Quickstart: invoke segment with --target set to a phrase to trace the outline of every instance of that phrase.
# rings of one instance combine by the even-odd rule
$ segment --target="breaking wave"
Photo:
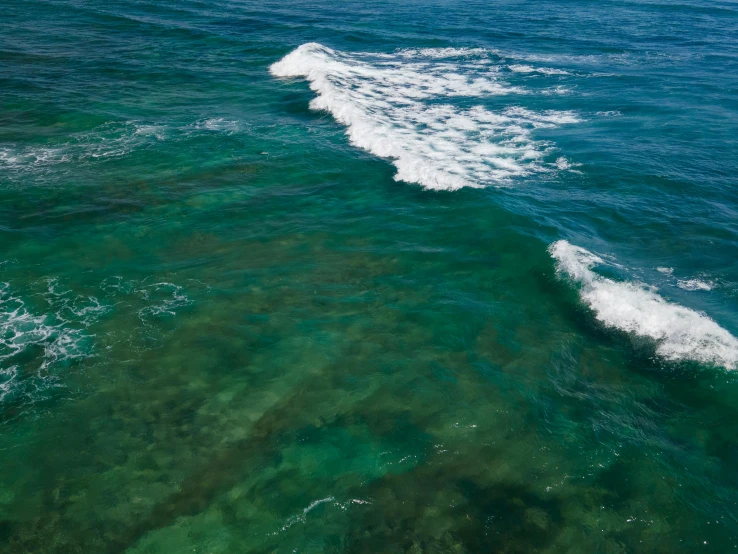
[[[317,96],[310,104],[311,109],[328,111],[345,126],[351,143],[380,157],[390,159],[397,169],[396,180],[419,184],[428,189],[443,190],[506,184],[513,178],[537,172],[556,171],[555,165],[543,163],[551,149],[550,143],[532,138],[534,130],[579,122],[579,118],[571,111],[534,111],[512,104],[500,111],[492,111],[480,105],[466,108],[448,103],[449,98],[483,98],[493,96],[529,94],[526,89],[509,85],[501,79],[500,68],[483,51],[463,49],[425,49],[386,54],[365,53],[349,54],[333,50],[316,43],[308,43],[299,47],[269,68],[273,75],[279,77],[305,77]]]
[[[669,302],[648,287],[632,282],[618,282],[595,273],[592,268],[606,263],[602,258],[584,249],[561,239],[550,246],[548,250],[557,263],[557,271],[580,285],[580,297],[593,311],[597,320],[605,325],[654,340],[657,344],[656,353],[668,360],[689,360],[721,366],[730,369],[738,369],[738,339],[707,316],[680,305]]]

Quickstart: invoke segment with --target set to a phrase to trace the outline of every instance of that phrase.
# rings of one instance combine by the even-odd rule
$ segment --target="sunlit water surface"
[[[738,548],[738,197],[738,7],[729,1],[332,2],[8,0],[0,24],[0,551],[11,553],[233,553],[728,552]]]

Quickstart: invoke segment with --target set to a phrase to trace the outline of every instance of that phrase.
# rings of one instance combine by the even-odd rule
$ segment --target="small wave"
[[[183,286],[168,282],[152,282],[148,279],[141,281],[127,280],[120,276],[108,277],[101,283],[100,288],[111,297],[126,297],[139,299],[137,303],[143,303],[142,307],[136,306],[138,318],[143,322],[147,323],[160,316],[174,316],[179,308],[192,304],[192,300],[187,295]]]
[[[559,86],[543,89],[540,92],[540,94],[545,95],[561,95],[570,94],[573,92],[571,88],[559,85]]]
[[[677,279],[675,284],[674,281],[674,269],[670,267],[657,267],[656,270],[669,278],[669,284],[686,291],[711,291],[716,286],[714,282],[697,279]]]
[[[608,63],[618,65],[629,65],[633,63],[633,59],[632,55],[627,53],[619,54],[586,54],[582,55],[566,54],[537,54],[506,51],[494,51],[500,56],[507,59],[522,61],[530,63],[565,64],[592,65],[600,65],[604,63]]]
[[[194,124],[195,129],[216,132],[220,132],[228,134],[232,134],[238,132],[240,129],[240,125],[238,121],[226,119],[222,117],[217,117],[215,118],[203,119]]]
[[[4,399],[13,389],[18,373],[18,365],[14,365],[7,368],[0,368],[0,404]]]
[[[133,122],[105,124],[91,131],[74,133],[59,140],[53,145],[36,146],[30,145],[21,146],[11,145],[0,147],[0,168],[12,175],[24,175],[43,173],[56,166],[72,163],[78,163],[117,158],[125,156],[134,150],[150,144],[152,140],[159,141],[167,139],[164,126],[138,124]]]
[[[573,168],[582,165],[580,164],[573,164],[565,157],[559,157],[555,162],[555,166],[561,171],[569,171],[573,173],[581,174],[582,172]]]
[[[24,145],[10,144],[0,145],[0,170],[4,170],[7,177],[19,176],[24,177],[30,174],[43,174],[57,166],[73,163],[95,162],[124,157],[135,151],[150,148],[162,141],[175,140],[188,137],[194,132],[218,132],[230,134],[240,131],[238,122],[217,117],[198,121],[192,124],[181,125],[168,122],[149,123],[137,121],[117,122],[109,122],[88,131],[72,133],[66,136],[57,138],[53,144],[39,145]]]
[[[72,155],[66,151],[64,147],[28,147],[17,149],[11,146],[0,148],[0,164],[5,170],[12,171],[32,167],[51,165],[68,162],[72,159]]]
[[[411,49],[402,49],[397,52],[397,55],[406,58],[441,59],[471,57],[485,57],[489,54],[496,54],[496,50],[489,50],[482,48],[460,48],[449,47],[445,48],[433,48]],[[388,57],[392,57],[392,55],[384,55]]]
[[[275,535],[285,531],[297,523],[306,523],[308,514],[317,507],[323,504],[337,504],[335,497],[327,497],[312,502],[305,508],[304,508],[300,514],[291,516],[287,519],[280,529],[272,534]]]
[[[184,287],[170,282],[158,281],[148,278],[141,280],[128,280],[119,275],[105,279],[100,286],[108,298],[115,302],[119,318],[134,318],[139,325],[130,326],[125,334],[115,339],[128,344],[130,351],[141,352],[160,346],[177,323],[174,319],[182,308],[194,304]]]
[[[136,289],[136,292],[141,295],[142,299],[150,303],[138,311],[139,318],[145,323],[152,318],[164,316],[175,316],[177,309],[191,304],[192,302],[185,293],[183,287],[167,282],[160,282],[143,286]]]
[[[166,322],[166,327],[171,329],[171,321],[181,308],[193,304],[183,287],[170,282],[147,279],[141,281],[124,279],[118,276],[104,279],[100,285],[102,302],[95,296],[79,294],[65,287],[55,278],[42,279],[31,284],[28,290],[14,292],[9,283],[0,283],[0,401],[34,402],[44,397],[43,391],[62,386],[60,370],[71,364],[94,356],[97,338],[90,330],[110,309],[115,309],[117,319],[122,322],[127,316],[139,322],[139,328],[126,325],[121,335],[109,328],[104,341],[109,345],[122,341],[130,346],[128,352],[146,350],[160,343],[167,336],[160,324]]]
[[[721,366],[730,369],[738,369],[738,340],[707,316],[680,305],[668,302],[654,291],[640,284],[629,282],[618,282],[595,273],[592,268],[606,263],[602,258],[582,248],[561,239],[550,246],[548,250],[557,263],[557,271],[579,284],[581,298],[593,311],[597,320],[605,325],[654,340],[657,344],[656,353],[668,360],[689,360]]]
[[[677,280],[677,287],[687,291],[711,291],[715,285],[711,282],[707,282],[696,279],[690,279],[686,280]]]
[[[528,65],[518,64],[514,64],[507,67],[512,71],[518,73],[530,74],[531,73],[537,73],[545,75],[571,75],[568,71],[553,68],[541,67],[535,67]]]
[[[371,505],[371,501],[359,498],[351,498],[346,501],[342,502],[331,496],[325,498],[319,499],[312,502],[306,507],[299,514],[290,516],[284,522],[279,529],[270,534],[277,535],[287,530],[291,527],[297,524],[303,524],[307,523],[307,518],[312,511],[322,505],[330,506],[345,511],[349,509],[354,505]]]
[[[88,357],[92,349],[91,338],[86,329],[109,309],[93,297],[76,295],[69,291],[60,291],[56,280],[47,280],[47,290],[42,296],[49,305],[48,313],[39,313],[28,306],[26,301],[12,292],[9,283],[0,283],[0,399],[22,387],[19,375],[30,372],[36,376],[32,388],[43,388],[53,383],[54,379],[50,372],[55,366]]]
[[[65,294],[57,301],[50,302],[51,313],[35,315],[21,298],[12,294],[8,283],[2,283],[0,293],[0,363],[13,359],[22,352],[34,347],[40,347],[43,353],[40,368],[45,369],[56,362],[80,358],[86,355],[87,349],[85,329],[107,310],[96,298],[76,296]],[[49,295],[54,296],[53,283],[49,283]]]
[[[397,54],[345,54],[314,43],[301,46],[270,67],[272,74],[278,77],[305,77],[317,96],[310,104],[311,109],[328,111],[345,126],[351,143],[380,157],[392,160],[397,172],[395,179],[418,184],[428,189],[444,190],[505,184],[513,177],[552,170],[541,161],[550,152],[550,144],[533,138],[532,130],[579,122],[579,118],[573,112],[552,110],[537,112],[518,106],[511,106],[500,111],[491,111],[481,106],[464,108],[438,101],[451,97],[479,97],[528,93],[525,89],[511,86],[500,79],[497,69],[466,62],[450,63],[449,58],[478,55],[477,50],[403,51]]]
[[[541,63],[563,65],[571,64],[584,65],[600,65],[605,62],[617,65],[629,65],[633,63],[633,57],[629,54],[599,54],[583,55],[561,54],[538,54],[510,51],[492,48],[466,47],[457,48],[453,47],[441,48],[404,49],[398,50],[395,55],[410,59],[470,59],[479,64],[500,63],[505,63],[511,71],[523,73],[530,73],[534,72],[563,75],[571,75],[571,72],[562,69],[547,67],[540,69],[532,64]],[[611,74],[595,73],[589,73],[588,76],[603,76]],[[391,58],[392,55],[380,54]]]

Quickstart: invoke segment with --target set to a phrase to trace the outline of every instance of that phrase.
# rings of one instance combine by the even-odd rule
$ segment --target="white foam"
[[[391,159],[397,170],[396,179],[419,184],[428,189],[444,190],[505,184],[513,177],[553,170],[542,161],[550,149],[550,144],[532,139],[532,130],[579,122],[578,118],[573,112],[555,111],[537,112],[513,105],[499,111],[491,111],[481,106],[462,108],[442,101],[449,97],[482,97],[528,93],[525,89],[511,86],[500,79],[498,68],[489,65],[486,59],[473,57],[485,54],[477,50],[448,49],[403,51],[395,54],[348,54],[332,50],[316,43],[308,43],[299,47],[269,68],[276,77],[305,77],[317,96],[310,104],[311,109],[328,111],[347,128],[347,134],[351,143],[380,157]],[[460,56],[473,59],[449,61]]]
[[[183,287],[167,282],[161,282],[141,286],[135,290],[143,300],[150,302],[148,305],[140,309],[138,313],[139,319],[146,323],[152,318],[160,316],[175,316],[177,309],[191,304],[192,302],[185,293]]]
[[[334,497],[327,497],[312,502],[297,515],[290,516],[278,531],[273,532],[272,535],[276,535],[288,529],[294,525],[300,523],[304,523],[307,521],[307,517],[310,512],[317,507],[323,504],[331,504],[343,507]]]
[[[54,379],[49,373],[55,365],[88,357],[91,352],[91,336],[85,330],[109,309],[93,297],[76,295],[67,290],[61,290],[56,280],[46,280],[47,291],[40,295],[48,302],[49,310],[46,314],[31,309],[21,297],[13,293],[8,283],[0,283],[0,401],[21,384],[19,374],[27,372],[18,366],[17,357],[25,352],[38,352],[33,358],[37,379],[31,387],[37,389],[49,386]]]
[[[187,124],[177,124],[165,121],[150,123],[135,121],[105,123],[87,131],[77,132],[56,139],[54,144],[42,145],[27,145],[8,144],[0,145],[0,170],[11,178],[19,176],[25,179],[29,175],[44,175],[55,167],[70,163],[81,164],[123,157],[137,150],[147,149],[158,142],[186,138],[194,133],[217,132],[232,134],[241,130],[238,122],[219,117],[215,117]]]
[[[661,273],[669,276],[673,274],[673,268],[667,267],[657,267],[656,270]]]
[[[604,62],[629,65],[632,61],[630,54],[611,54],[589,55],[555,54],[536,54],[494,50],[496,54],[503,58],[531,63],[571,64],[588,65],[595,64],[600,65]]]
[[[0,403],[13,389],[18,373],[18,365],[13,365],[9,367],[0,369]]]
[[[397,54],[409,59],[420,58],[428,59],[471,58],[488,61],[488,63],[511,61],[527,63],[515,63],[511,65],[526,72],[529,67],[533,67],[534,72],[539,69],[528,64],[540,63],[555,64],[600,65],[604,62],[620,65],[629,65],[633,62],[631,54],[572,55],[568,54],[535,54],[484,48],[448,48],[400,49]],[[613,74],[595,73],[589,73],[588,76],[610,76]],[[550,68],[543,68],[558,72],[566,70]]]
[[[529,65],[519,64],[515,64],[507,67],[512,71],[518,73],[530,74],[531,73],[537,73],[545,75],[571,75],[568,71],[563,70],[554,68],[540,67],[534,67]]]
[[[560,171],[569,171],[573,173],[581,174],[581,172],[572,168],[582,165],[580,164],[573,164],[565,157],[559,157],[554,164]]]
[[[557,272],[579,283],[582,300],[592,309],[597,319],[605,325],[654,340],[657,344],[656,352],[667,360],[690,360],[722,366],[728,369],[738,369],[738,340],[707,316],[680,305],[668,302],[654,291],[647,288],[643,285],[631,282],[618,282],[595,273],[592,268],[606,263],[602,258],[582,248],[563,240],[553,243],[548,251],[557,262]]]
[[[232,134],[239,131],[240,127],[239,122],[234,120],[229,120],[222,117],[215,117],[217,118],[212,118],[201,120],[195,123],[194,127],[197,129],[215,132],[222,132],[226,134]]]
[[[696,279],[690,279],[686,280],[677,280],[677,286],[682,289],[688,291],[709,291],[713,289],[714,284],[710,282],[707,282]]]
[[[398,51],[397,55],[407,58],[441,59],[465,57],[485,57],[489,54],[497,54],[497,50],[489,50],[482,48],[458,48],[449,47],[445,48],[402,49]],[[383,55],[389,57],[393,57],[390,55]]]
[[[25,145],[19,147],[15,145],[7,145],[0,147],[0,168],[11,174],[16,173],[24,174],[44,172],[52,166],[74,162],[94,161],[98,159],[115,158],[124,156],[154,139],[163,141],[166,137],[165,127],[158,125],[146,125],[133,122],[104,124],[90,131],[74,133],[59,139],[54,145],[44,146]]]
[[[120,276],[113,276],[105,279],[101,284],[101,289],[111,296],[120,296],[135,295],[146,304],[136,312],[143,323],[147,324],[158,317],[175,316],[178,309],[192,304],[193,302],[187,295],[184,287],[168,282],[148,282],[148,278],[143,281],[129,281]]]

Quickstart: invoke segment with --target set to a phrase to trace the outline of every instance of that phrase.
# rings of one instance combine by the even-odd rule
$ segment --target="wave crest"
[[[707,316],[680,305],[669,302],[655,292],[639,284],[630,282],[618,282],[595,273],[591,268],[605,263],[602,258],[584,249],[561,239],[549,247],[550,254],[557,261],[557,272],[580,284],[580,294],[582,299],[594,312],[596,319],[605,325],[654,340],[657,344],[656,353],[668,360],[689,360],[721,366],[730,369],[738,369],[738,339]]]
[[[428,189],[444,190],[505,184],[513,177],[555,170],[541,162],[550,149],[550,144],[532,139],[533,129],[554,127],[580,121],[572,111],[553,111],[537,112],[513,105],[501,111],[491,111],[481,106],[463,108],[441,101],[453,97],[480,98],[499,95],[528,94],[524,88],[510,86],[500,79],[499,69],[485,57],[475,58],[475,51],[465,50],[461,60],[450,60],[462,52],[444,50],[436,54],[425,50],[392,54],[349,54],[336,51],[316,43],[308,43],[301,46],[271,66],[270,71],[276,78],[305,77],[317,96],[310,104],[311,109],[328,111],[346,127],[351,143],[380,157],[390,159],[398,170],[395,179],[419,184]]]

